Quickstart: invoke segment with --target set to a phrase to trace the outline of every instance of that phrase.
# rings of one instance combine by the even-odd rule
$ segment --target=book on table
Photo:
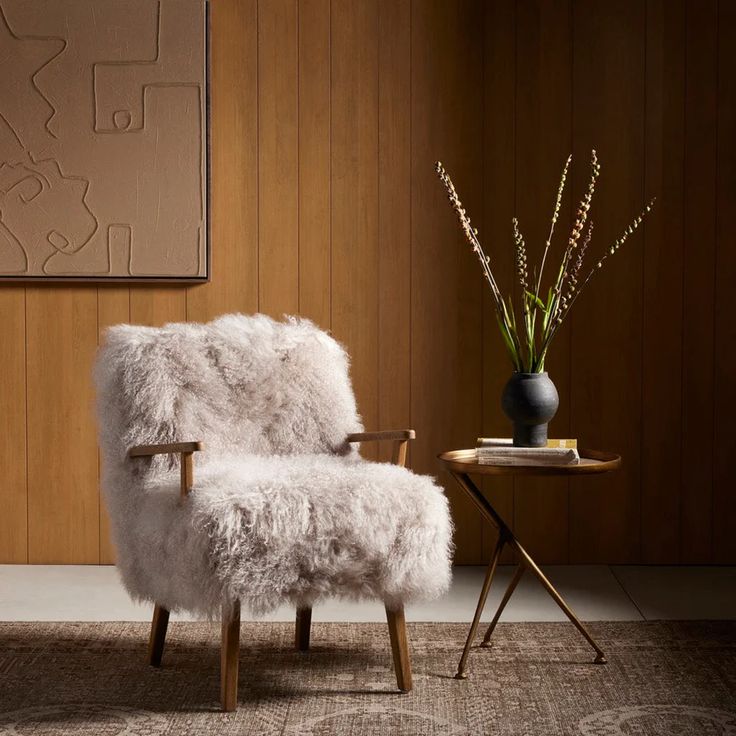
[[[576,440],[548,440],[547,447],[514,447],[511,439],[503,438],[478,438],[478,445],[476,453],[479,464],[509,465],[526,466],[567,465],[578,464],[580,460]]]
[[[513,440],[510,438],[499,438],[477,437],[477,445],[479,448],[492,447],[513,447]],[[568,448],[577,449],[578,443],[577,439],[548,439],[545,448]],[[531,449],[545,449],[543,448],[515,448],[520,450]]]

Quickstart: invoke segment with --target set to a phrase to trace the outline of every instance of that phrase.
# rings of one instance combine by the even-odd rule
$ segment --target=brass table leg
[[[503,547],[506,541],[505,534],[500,534],[490,562],[488,566],[473,620],[471,626],[459,664],[455,679],[467,679],[466,666],[471,646],[476,634],[480,619],[494,575]]]
[[[605,664],[607,661],[604,653],[590,635],[585,627],[555,588],[530,556],[517,540],[514,538],[509,542],[520,555],[526,564],[539,580],[550,595],[588,642],[597,654],[594,660],[594,664]]]
[[[490,640],[493,632],[499,620],[501,615],[525,571],[524,565],[520,563],[517,568],[512,579],[488,628],[481,645],[483,647],[490,647]]]
[[[482,610],[484,606],[503,545],[507,543],[521,555],[521,562],[487,631],[482,646],[488,646],[491,636],[501,614],[523,574],[524,569],[528,568],[538,579],[550,595],[588,642],[596,653],[594,664],[605,664],[607,660],[604,653],[592,638],[587,630],[531,557],[518,541],[511,530],[471,479],[467,473],[450,473],[475,504],[483,516],[499,529],[499,540],[488,568],[476,611],[455,678],[462,679],[466,678],[465,669],[471,645],[476,633]]]

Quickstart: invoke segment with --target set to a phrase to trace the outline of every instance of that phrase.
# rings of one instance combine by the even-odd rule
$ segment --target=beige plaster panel
[[[206,278],[206,25],[204,0],[0,0],[0,278]]]

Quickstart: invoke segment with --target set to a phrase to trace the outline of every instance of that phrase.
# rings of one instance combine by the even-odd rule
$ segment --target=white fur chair
[[[186,610],[212,617],[222,615],[221,698],[224,710],[236,708],[241,603],[259,615],[287,602],[296,607],[296,646],[308,649],[312,605],[324,597],[377,598],[385,603],[398,686],[403,692],[412,689],[403,607],[406,600],[435,597],[448,589],[451,525],[445,496],[429,477],[414,475],[403,467],[412,430],[363,433],[348,375],[348,360],[340,344],[306,320],[275,321],[265,316],[227,315],[207,324],[171,324],[161,328],[120,325],[108,330],[96,364],[100,434],[103,456],[103,481],[121,578],[133,598],[155,603],[148,658],[151,665],[160,666],[169,611]],[[355,444],[373,440],[394,441],[393,464],[368,462],[360,458]],[[193,472],[193,454],[197,453],[197,474]]]

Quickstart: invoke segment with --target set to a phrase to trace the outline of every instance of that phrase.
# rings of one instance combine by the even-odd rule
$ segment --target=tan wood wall
[[[508,370],[478,268],[462,242],[431,165],[439,157],[451,173],[505,284],[513,284],[510,218],[517,212],[530,245],[543,239],[561,165],[571,149],[577,157],[570,183],[578,194],[584,185],[589,148],[596,146],[604,169],[593,211],[597,246],[601,249],[652,194],[659,197],[656,211],[582,301],[553,351],[550,370],[562,397],[552,434],[577,436],[587,445],[621,451],[625,470],[608,478],[544,483],[530,480],[489,484],[488,491],[540,559],[550,562],[736,562],[736,515],[733,493],[736,331],[732,287],[736,279],[736,75],[736,3],[716,0],[523,0],[454,1],[402,0],[212,0],[212,283],[188,288],[132,286],[0,286],[0,470],[0,562],[103,563],[113,559],[98,489],[98,462],[90,368],[103,328],[121,321],[155,324],[173,320],[205,320],[224,312],[302,313],[333,332],[351,351],[356,392],[367,428],[414,426],[418,432],[411,463],[422,472],[437,473],[436,452],[470,444],[479,433],[508,434],[497,404]],[[465,502],[450,488],[457,526],[457,560],[480,562],[493,539]],[[566,197],[563,220],[569,219],[573,200]]]

